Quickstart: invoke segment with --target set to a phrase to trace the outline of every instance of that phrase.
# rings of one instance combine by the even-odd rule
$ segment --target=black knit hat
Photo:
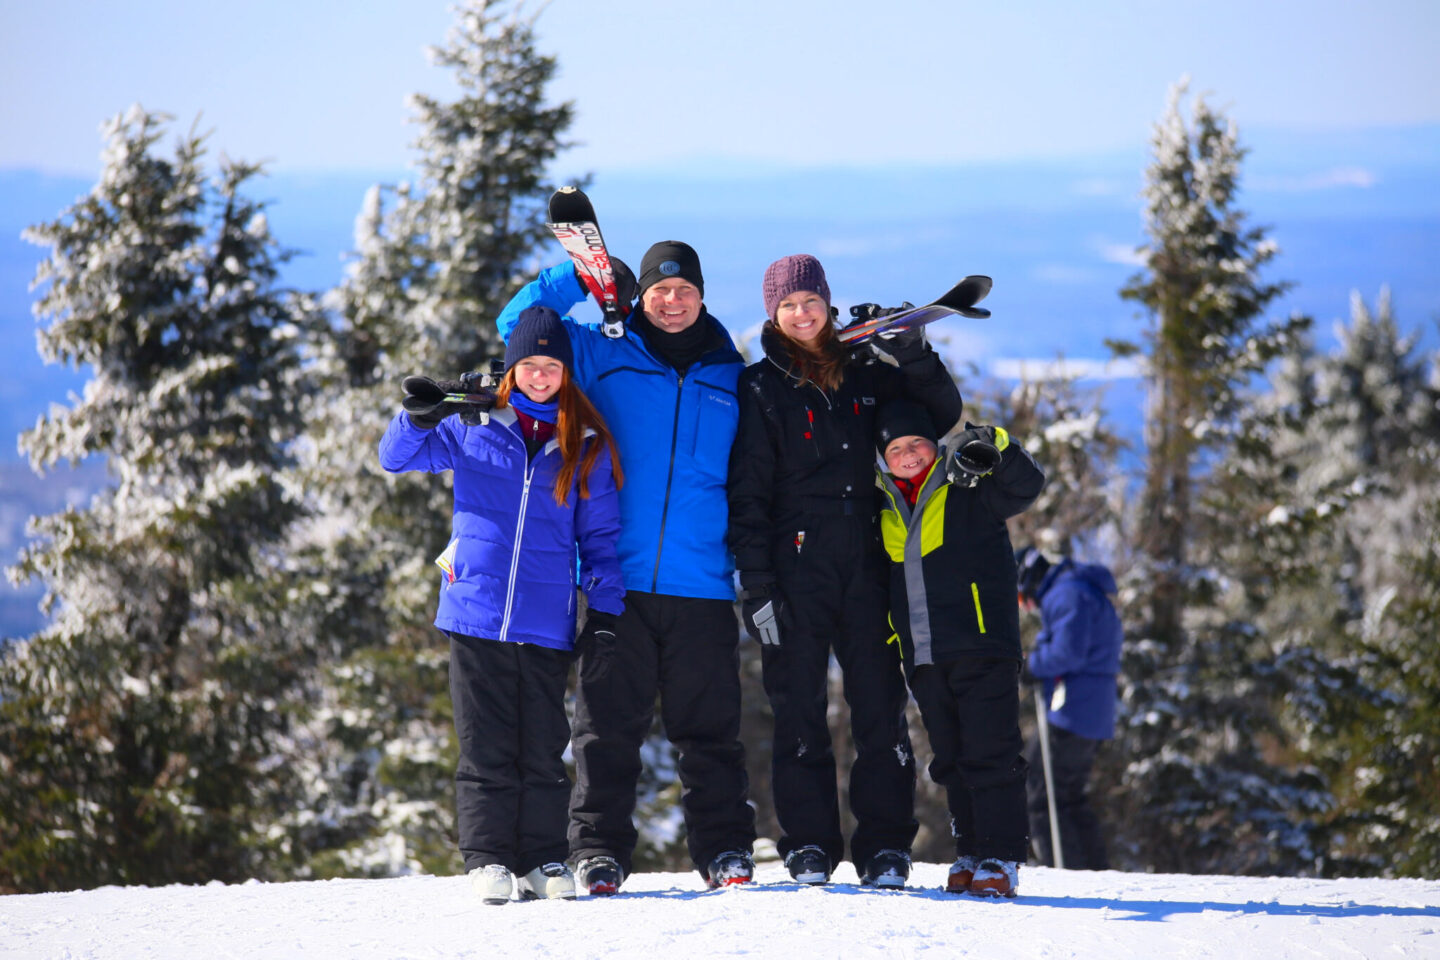
[[[530,356],[548,356],[561,361],[569,369],[573,369],[573,353],[570,339],[559,314],[551,308],[541,305],[535,305],[522,310],[510,334],[505,353],[505,366],[508,371],[520,360]]]
[[[1025,546],[1015,551],[1015,559],[1017,567],[1018,592],[1027,599],[1033,599],[1051,564],[1047,558],[1035,546]]]
[[[651,246],[642,259],[638,281],[638,296],[643,298],[644,294],[651,286],[664,280],[679,277],[696,286],[703,298],[704,291],[703,276],[698,255],[689,245],[679,241],[662,241]]]
[[[938,437],[928,412],[920,404],[907,400],[894,400],[884,405],[877,414],[875,430],[875,443],[878,452],[883,459],[886,447],[896,439],[907,436],[920,436],[938,445]]]

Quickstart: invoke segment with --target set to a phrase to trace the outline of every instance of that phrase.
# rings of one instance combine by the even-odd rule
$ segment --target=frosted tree
[[[543,99],[556,62],[536,52],[531,19],[516,4],[476,0],[456,7],[457,21],[444,47],[431,50],[435,62],[451,70],[462,95],[450,104],[417,95],[416,181],[370,191],[356,226],[356,253],[345,281],[333,296],[338,323],[316,361],[324,390],[308,413],[313,444],[305,469],[319,516],[300,555],[332,591],[321,632],[345,638],[351,652],[329,678],[330,709],[318,734],[332,746],[312,773],[323,792],[319,819],[339,849],[312,864],[319,875],[454,871],[460,865],[453,848],[453,743],[446,676],[448,641],[432,627],[438,571],[430,563],[448,541],[452,501],[448,477],[384,474],[377,464],[376,444],[401,400],[400,381],[410,373],[450,379],[504,354],[493,320],[530,272],[545,232],[546,166],[564,146],[560,136],[571,121],[571,105],[547,105]]]
[[[1148,631],[1159,643],[1181,643],[1189,573],[1186,550],[1191,508],[1205,450],[1224,444],[1245,383],[1283,349],[1294,326],[1264,327],[1257,323],[1266,306],[1288,286],[1260,281],[1259,272],[1279,251],[1262,229],[1247,227],[1245,214],[1234,205],[1243,151],[1236,130],[1200,98],[1194,100],[1189,125],[1180,113],[1188,82],[1172,87],[1168,107],[1152,138],[1153,162],[1146,172],[1146,244],[1141,249],[1145,267],[1120,293],[1144,306],[1151,320],[1145,352],[1149,392],[1145,431],[1146,461],[1139,545],[1148,567]],[[1112,344],[1123,354],[1139,349],[1130,344]]]
[[[1197,97],[1188,124],[1180,111],[1186,82],[1171,89],[1168,108],[1153,137],[1154,160],[1146,172],[1146,244],[1141,250],[1145,267],[1121,293],[1145,307],[1151,321],[1144,349],[1149,389],[1143,491],[1134,529],[1137,554],[1121,593],[1130,600],[1122,612],[1134,638],[1126,645],[1122,679],[1122,729],[1117,752],[1126,759],[1116,820],[1127,826],[1116,860],[1168,871],[1282,872],[1309,855],[1308,817],[1326,800],[1310,778],[1267,755],[1264,746],[1277,727],[1266,679],[1274,674],[1253,622],[1218,603],[1227,576],[1211,530],[1233,539],[1238,524],[1212,525],[1212,470],[1242,440],[1250,385],[1309,325],[1303,316],[1268,325],[1261,314],[1287,285],[1262,282],[1259,273],[1278,250],[1235,204],[1243,152],[1233,125]],[[1133,344],[1114,344],[1119,353],[1139,352]]]
[[[1274,408],[1291,414],[1271,430],[1280,468],[1273,508],[1257,532],[1273,549],[1267,550],[1272,573],[1253,571],[1252,592],[1274,582],[1279,597],[1266,608],[1261,624],[1281,653],[1288,685],[1283,713],[1298,753],[1324,773],[1335,795],[1323,868],[1332,873],[1407,873],[1433,876],[1440,865],[1434,784],[1440,768],[1434,707],[1440,690],[1429,654],[1436,615],[1435,527],[1440,494],[1434,471],[1440,452],[1440,412],[1435,363],[1416,356],[1416,340],[1399,334],[1388,290],[1382,290],[1374,312],[1355,293],[1348,324],[1335,325],[1336,349],[1328,356],[1310,359],[1289,402],[1282,398]],[[1277,476],[1277,471],[1253,470],[1252,476]]]
[[[42,579],[49,623],[40,633],[7,646],[0,664],[0,889],[51,890],[111,883],[199,882],[273,875],[285,851],[270,831],[294,795],[286,758],[292,715],[306,700],[305,672],[317,652],[287,618],[307,588],[292,581],[278,547],[302,509],[281,480],[298,431],[299,343],[311,312],[306,300],[274,288],[277,266],[287,256],[271,237],[262,207],[241,195],[259,168],[223,160],[213,183],[202,173],[203,139],[193,133],[179,141],[173,158],[156,153],[168,118],[136,108],[109,123],[100,183],[54,221],[29,229],[27,238],[51,250],[37,271],[39,347],[45,359],[93,369],[83,395],[51,408],[20,441],[37,471],[94,456],[103,458],[114,483],[81,507],[32,521],[33,542],[8,572],[12,580]]]
[[[1082,389],[1073,377],[1023,380],[979,409],[978,415],[1007,428],[1044,467],[1047,478],[1045,490],[1031,508],[1011,521],[1011,537],[1017,546],[1032,543],[1051,554],[1078,555],[1112,565],[1125,562],[1122,531],[1124,477],[1120,474],[1118,458],[1125,445],[1105,421],[1102,391]]]

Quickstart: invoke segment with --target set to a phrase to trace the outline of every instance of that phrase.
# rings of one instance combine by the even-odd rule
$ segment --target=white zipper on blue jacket
[[[514,540],[515,545],[513,550],[507,586],[507,594],[499,640],[505,642],[512,615],[516,580],[530,487],[537,458],[527,460],[524,475],[524,481]]]

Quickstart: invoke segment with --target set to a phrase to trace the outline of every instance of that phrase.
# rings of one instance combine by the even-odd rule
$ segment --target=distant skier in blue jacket
[[[1038,608],[1043,625],[1027,661],[1027,671],[1044,685],[1037,693],[1046,701],[1056,811],[1066,869],[1108,869],[1108,859],[1098,821],[1089,803],[1088,784],[1099,742],[1113,738],[1116,712],[1117,685],[1123,630],[1110,596],[1117,590],[1113,574],[1101,564],[1079,564],[1068,557],[1053,566],[1038,549],[1030,545],[1017,551],[1020,601],[1028,610]],[[1054,864],[1048,809],[1049,805],[1038,738],[1026,749],[1030,768],[1027,784],[1027,805],[1037,859],[1046,866]]]
[[[711,887],[751,881],[754,814],[747,801],[748,783],[740,734],[741,694],[726,481],[739,412],[736,384],[744,363],[725,328],[703,306],[704,281],[698,255],[688,244],[664,240],[646,251],[636,281],[621,269],[623,307],[639,296],[619,338],[606,337],[598,326],[565,321],[575,359],[574,377],[612,427],[626,479],[619,503],[622,525],[618,549],[626,595],[614,643],[581,652],[573,746],[577,781],[571,805],[570,850],[580,886],[593,894],[612,895],[628,873],[638,837],[633,821],[642,747],[651,727],[658,696],[664,731],[675,746],[689,853],[698,872]],[[514,321],[536,303],[566,313],[587,296],[571,262],[545,270],[513,298],[496,321],[502,336],[513,337]]]
[[[506,369],[486,424],[453,417],[462,407],[443,403],[426,413],[399,412],[378,446],[381,465],[388,471],[454,472],[453,538],[437,562],[443,572],[436,625],[450,637],[450,689],[460,754],[456,778],[459,845],[473,888],[485,903],[509,901],[514,877],[522,898],[570,899],[577,893],[567,858],[566,828],[570,783],[562,757],[571,736],[563,700],[575,641],[577,571],[590,608],[579,642],[582,647],[606,643],[625,604],[616,547],[619,532],[618,489],[621,479],[615,446],[604,421],[572,379],[570,340],[554,310],[534,306],[519,317],[506,352]]]

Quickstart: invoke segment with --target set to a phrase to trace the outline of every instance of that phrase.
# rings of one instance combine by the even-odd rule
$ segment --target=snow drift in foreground
[[[446,957],[487,959],[624,957],[652,960],[739,956],[790,960],[975,956],[989,958],[1191,958],[1440,957],[1440,882],[1413,880],[1324,880],[1070,872],[1022,868],[1020,897],[1012,901],[984,901],[942,893],[946,866],[917,863],[908,890],[883,893],[858,886],[848,863],[826,887],[801,887],[774,863],[760,866],[756,884],[706,893],[695,873],[640,874],[628,879],[619,897],[483,906],[460,877],[103,889],[69,893],[0,897],[0,955],[9,960],[108,960],[225,958],[387,960]]]

